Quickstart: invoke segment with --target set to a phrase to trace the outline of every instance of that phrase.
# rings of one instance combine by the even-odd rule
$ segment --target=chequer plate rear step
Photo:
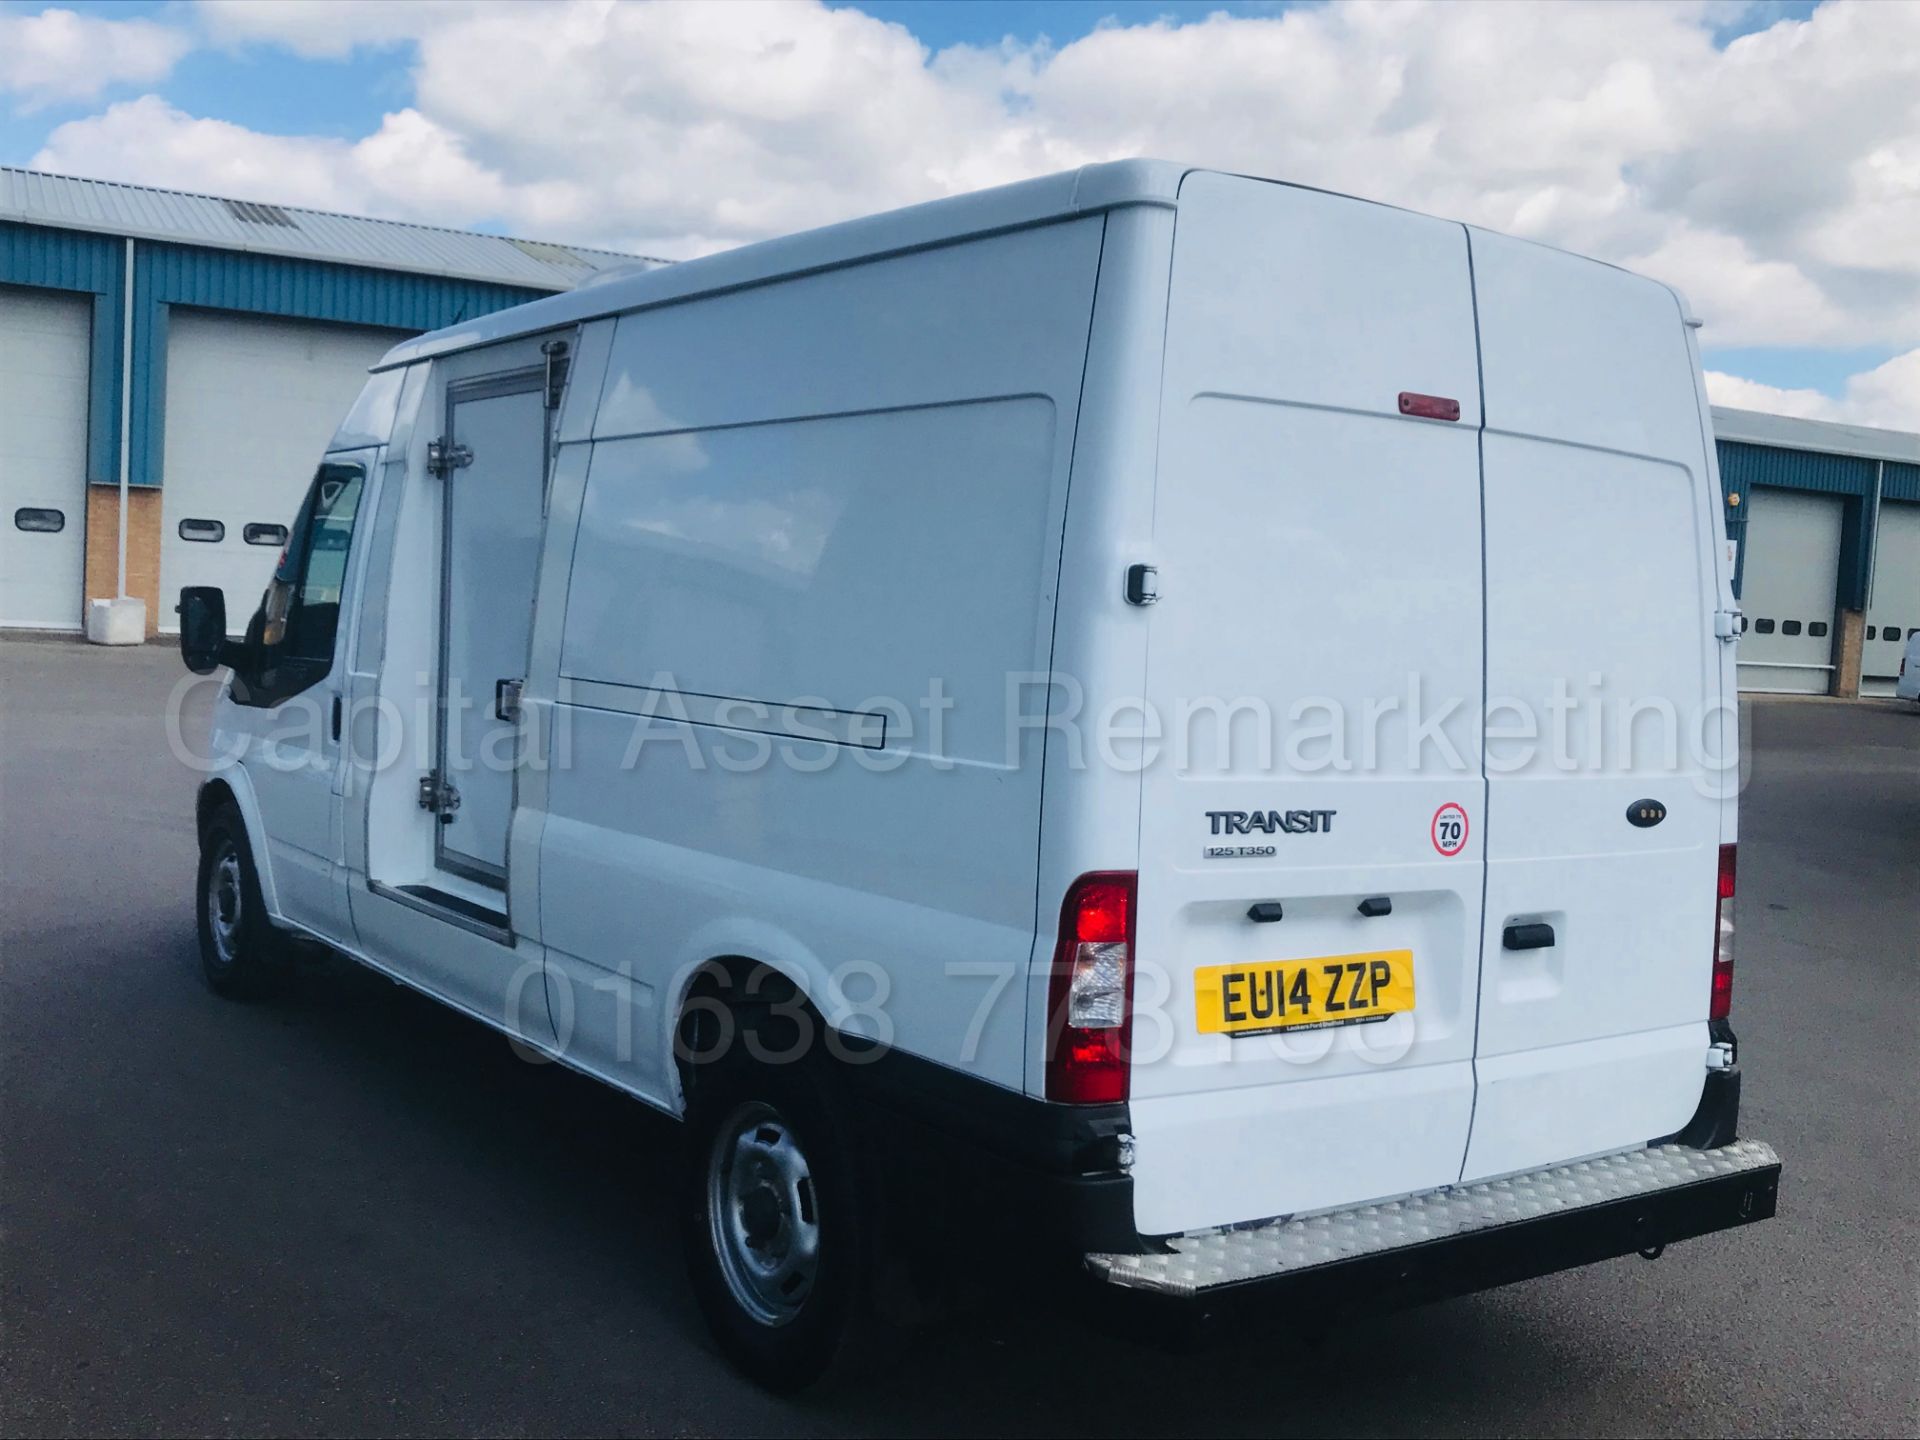
[[[1090,1254],[1086,1261],[1095,1276],[1117,1286],[1189,1298],[1221,1287],[1287,1275],[1414,1246],[1651,1195],[1778,1166],[1778,1155],[1764,1142],[1747,1140],[1708,1150],[1669,1144],[1307,1217],[1278,1219],[1268,1224],[1170,1237],[1166,1254]]]

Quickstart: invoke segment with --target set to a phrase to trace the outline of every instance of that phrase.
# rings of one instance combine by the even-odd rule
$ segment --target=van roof
[[[659,268],[620,267],[591,278],[572,291],[493,313],[406,340],[390,350],[374,369],[387,369],[422,359],[655,305],[977,236],[1128,205],[1175,206],[1181,179],[1195,167],[1159,160],[1133,159],[1085,166],[1080,169],[934,201],[778,238]]]

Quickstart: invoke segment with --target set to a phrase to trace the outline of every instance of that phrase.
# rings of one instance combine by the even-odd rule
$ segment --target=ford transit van
[[[1734,608],[1694,323],[1672,290],[1616,268],[1460,224],[1310,189],[1156,162],[1123,162],[956,198],[589,285],[401,343],[378,365],[322,458],[271,585],[250,619],[215,590],[182,592],[182,651],[193,670],[227,669],[200,806],[199,929],[207,981],[225,995],[269,986],[285,936],[315,939],[685,1122],[681,1207],[695,1289],[725,1352],[763,1383],[789,1388],[850,1362],[900,1188],[935,1164],[976,1200],[942,1212],[951,1232],[1009,1223],[1117,1316],[1151,1329],[1326,1323],[1662,1246],[1773,1214],[1779,1160],[1740,1130],[1732,1001],[1737,749]]]

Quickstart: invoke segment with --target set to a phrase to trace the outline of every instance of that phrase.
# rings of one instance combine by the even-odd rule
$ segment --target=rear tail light
[[[1125,1100],[1128,1096],[1136,877],[1132,872],[1109,872],[1084,875],[1069,888],[1064,904],[1049,990],[1045,1089],[1049,1101],[1078,1104],[1111,1103]]]
[[[1729,1017],[1734,974],[1734,941],[1733,902],[1735,891],[1736,845],[1726,844],[1719,848],[1716,946],[1712,969],[1710,1019],[1724,1019]]]

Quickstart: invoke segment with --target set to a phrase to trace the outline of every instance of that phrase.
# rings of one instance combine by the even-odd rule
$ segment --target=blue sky
[[[1302,6],[1262,3],[880,0],[600,9],[590,0],[534,8],[194,0],[118,4],[0,0],[0,159],[6,163],[668,254],[687,254],[1117,153],[1159,153],[1319,184],[1526,234],[1678,282],[1709,321],[1702,336],[1718,399],[1833,418],[1920,425],[1920,242],[1920,45],[1920,6],[1719,0],[1613,6]]]

